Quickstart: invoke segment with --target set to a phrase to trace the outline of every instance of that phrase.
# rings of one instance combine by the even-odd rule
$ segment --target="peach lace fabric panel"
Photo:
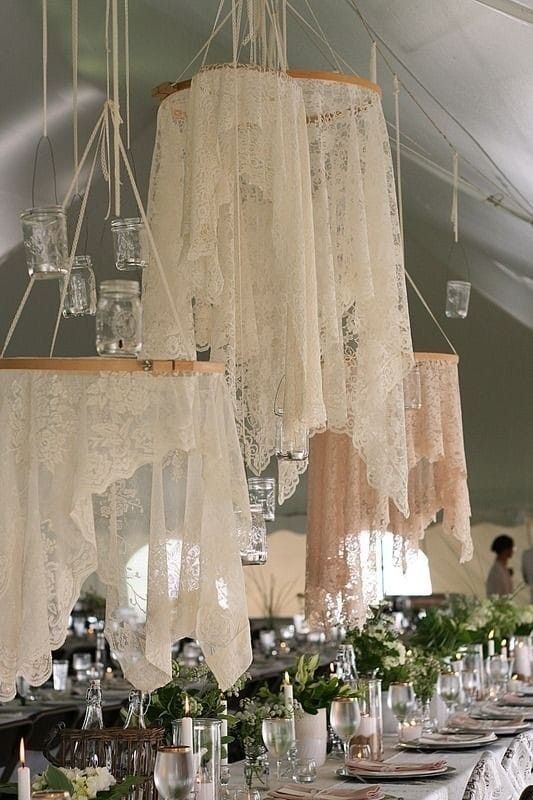
[[[408,495],[410,516],[406,518],[387,497],[379,494],[368,482],[365,465],[348,436],[328,431],[313,438],[311,449],[308,501],[306,596],[307,616],[316,623],[344,621],[353,624],[362,623],[366,617],[368,606],[376,601],[376,546],[379,533],[389,531],[396,535],[396,554],[399,559],[409,549],[416,549],[426,529],[442,509],[444,531],[461,542],[461,561],[470,560],[473,552],[470,530],[470,509],[464,448],[457,364],[448,357],[417,360],[421,389],[421,409],[406,411],[406,435],[409,469]]]
[[[248,494],[231,401],[222,375],[156,376],[141,374],[23,372],[19,370],[0,373],[0,462],[2,498],[0,505],[0,604],[4,612],[0,633],[0,701],[15,697],[15,677],[22,674],[31,684],[40,685],[51,675],[51,651],[61,646],[66,637],[69,615],[86,577],[96,569],[107,587],[106,634],[129,680],[139,688],[149,692],[171,679],[171,645],[181,637],[193,636],[201,642],[206,658],[222,687],[229,687],[251,663],[249,627],[235,511],[249,515]]]
[[[251,67],[223,65],[202,70],[193,80],[190,90],[170,96],[160,107],[150,193],[150,213],[158,243],[162,241],[165,267],[172,275],[174,290],[188,298],[197,348],[210,350],[210,359],[224,362],[235,411],[235,418],[246,464],[256,475],[264,471],[275,451],[275,397],[283,378],[284,422],[289,426],[300,420],[311,432],[325,428],[326,418],[322,390],[310,169],[304,104],[300,85],[283,74]],[[174,355],[172,319],[148,268],[144,300],[149,328],[155,325],[157,336],[146,330],[144,355]]]

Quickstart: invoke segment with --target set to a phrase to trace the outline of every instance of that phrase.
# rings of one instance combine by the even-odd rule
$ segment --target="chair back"
[[[516,793],[505,772],[495,757],[493,753],[486,751],[482,755],[473,770],[466,786],[462,800],[512,800],[516,797]]]
[[[527,733],[521,733],[512,740],[504,754],[502,761],[502,766],[508,776],[511,783],[517,792],[521,792],[530,785],[532,777],[533,763],[533,741]]]

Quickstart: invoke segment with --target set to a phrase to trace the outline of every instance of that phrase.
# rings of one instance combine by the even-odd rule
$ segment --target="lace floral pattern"
[[[525,787],[530,785],[532,780],[533,762],[533,741],[531,736],[526,733],[516,736],[507,749],[502,760],[502,766],[505,771],[517,794],[522,792]]]
[[[307,567],[306,584],[306,616],[320,623],[325,617],[334,622],[362,623],[366,617],[368,606],[376,601],[376,555],[377,533],[388,531],[396,535],[395,556],[399,562],[411,551],[415,551],[426,529],[439,511],[443,511],[443,530],[461,543],[461,561],[470,560],[473,551],[469,523],[470,511],[463,437],[457,365],[452,356],[417,356],[421,391],[421,408],[406,412],[406,436],[409,471],[408,491],[410,515],[405,518],[390,499],[376,491],[368,482],[366,466],[348,436],[329,432],[318,435],[312,440],[308,498]],[[361,534],[368,534],[368,543]]]
[[[19,370],[0,374],[0,471],[4,493],[0,511],[0,603],[6,612],[0,631],[0,701],[15,695],[15,676],[19,673],[35,686],[44,682],[51,672],[51,651],[64,643],[70,613],[85,578],[96,569],[107,588],[106,633],[128,679],[147,692],[171,679],[171,644],[185,635],[200,639],[206,658],[222,687],[231,685],[251,662],[248,617],[234,510],[249,516],[247,487],[229,395],[222,375],[153,376],[146,374],[25,373]]]
[[[509,800],[515,796],[513,789],[504,771],[493,754],[487,751],[481,757],[475,767],[469,779],[463,795],[462,800]]]

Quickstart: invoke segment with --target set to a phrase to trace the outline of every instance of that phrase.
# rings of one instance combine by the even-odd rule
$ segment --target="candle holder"
[[[360,678],[358,681],[358,687],[360,695],[361,720],[356,735],[365,738],[370,748],[372,760],[381,760],[383,757],[383,725],[381,679],[371,678]]]
[[[275,491],[276,483],[275,478],[268,477],[264,478],[253,477],[248,479],[248,486],[251,505],[261,505],[265,521],[274,521],[275,517]]]
[[[58,205],[53,206],[35,207],[24,211],[20,214],[22,226],[23,240],[28,271],[31,276],[36,279],[44,279],[60,277],[66,273],[68,258],[68,248],[65,210]]]
[[[192,746],[195,774],[194,793],[196,800],[220,800],[221,776],[221,721],[214,719],[187,717],[172,721],[173,739],[174,745],[185,745],[188,737],[187,720],[192,721]]]
[[[111,226],[115,258],[115,264],[117,269],[123,271],[141,269],[147,266],[147,253],[146,234],[144,225],[140,218],[125,218],[112,221]]]
[[[251,526],[248,532],[244,532],[246,540],[240,552],[241,560],[242,565],[261,565],[266,563],[268,554],[267,547],[267,538],[266,527],[262,505],[250,505],[251,522]]]
[[[463,319],[467,317],[469,305],[471,286],[471,282],[461,281],[447,281],[446,308],[445,313],[448,318],[458,318]]]
[[[69,318],[96,314],[96,289],[95,278],[92,266],[91,257],[88,255],[79,255],[75,257],[72,267],[64,301],[63,316]]]

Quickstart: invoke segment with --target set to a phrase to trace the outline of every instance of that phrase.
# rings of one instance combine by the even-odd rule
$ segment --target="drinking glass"
[[[76,673],[76,677],[79,682],[85,682],[87,679],[87,671],[91,666],[91,653],[75,653],[73,656],[73,669]]]
[[[476,701],[480,687],[479,674],[476,669],[464,669],[461,673],[461,680],[466,706],[468,709]]]
[[[293,739],[293,723],[292,719],[276,718],[264,719],[262,725],[262,737],[267,750],[276,757],[276,778],[281,781],[281,770],[282,758],[287,755],[292,745]]]
[[[445,313],[448,318],[458,318],[463,319],[467,317],[470,297],[471,283],[464,281],[454,281],[452,280],[447,282],[446,308]]]
[[[372,756],[371,752],[371,748],[369,744],[356,742],[350,745],[349,750],[349,760],[371,760]]]
[[[69,660],[53,660],[53,687],[55,691],[66,691],[69,664]]]
[[[255,789],[245,786],[239,786],[234,789],[233,794],[233,800],[260,800],[261,796],[259,791]]]
[[[333,729],[342,741],[346,760],[348,753],[348,744],[351,738],[357,731],[360,721],[360,712],[358,700],[354,698],[338,697],[332,701],[330,711],[330,722]]]
[[[294,769],[293,780],[298,783],[311,783],[315,781],[317,773],[317,769],[316,760],[309,758],[299,758],[294,763]]]
[[[398,723],[398,732],[400,733],[402,725],[405,721],[410,713],[415,709],[416,701],[413,686],[409,683],[396,682],[398,683],[391,683],[389,687],[387,702],[389,708],[392,712]]]
[[[499,655],[488,657],[487,664],[487,670],[492,690],[498,698],[506,691],[510,673],[510,662],[507,657]]]
[[[437,684],[437,692],[445,704],[447,709],[447,716],[449,717],[458,701],[459,701],[461,690],[461,677],[459,673],[451,672],[446,673],[440,673]]]
[[[154,770],[154,782],[160,796],[166,800],[183,800],[192,790],[195,774],[193,761],[192,748],[185,746],[166,746],[158,749]]]
[[[251,526],[247,534],[245,542],[240,550],[241,562],[244,565],[260,565],[266,563],[268,555],[266,525],[262,505],[256,504],[250,506]]]

